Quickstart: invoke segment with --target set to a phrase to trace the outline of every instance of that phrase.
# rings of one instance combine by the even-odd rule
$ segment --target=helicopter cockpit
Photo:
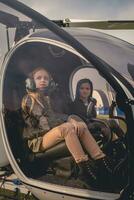
[[[132,116],[130,119],[132,113],[128,107],[124,109],[125,105],[134,102],[124,102],[125,96],[132,96],[129,87],[132,91],[134,76],[134,69],[133,46],[123,41],[90,29],[84,28],[72,28],[64,27],[61,20],[59,25],[63,28],[59,31],[53,31],[51,26],[42,22],[34,17],[29,18],[24,15],[25,11],[20,14],[19,11],[14,10],[0,3],[1,4],[0,19],[0,26],[2,35],[1,46],[2,58],[4,59],[1,71],[1,132],[4,139],[4,143],[11,166],[16,174],[24,184],[31,187],[29,191],[35,192],[33,189],[41,188],[44,196],[45,191],[54,192],[55,187],[62,200],[65,194],[75,198],[96,199],[117,199],[121,192],[126,186],[130,177],[128,171],[129,166],[128,157],[128,150],[132,152],[133,148],[130,149],[127,144],[127,137],[130,133]],[[96,99],[96,117],[92,118],[92,126],[88,127],[100,147],[116,164],[116,170],[114,174],[113,184],[106,188],[100,185],[99,193],[96,192],[96,188],[88,187],[89,190],[83,190],[87,189],[87,185],[79,179],[80,172],[66,146],[65,142],[61,142],[42,153],[33,153],[28,147],[22,137],[24,126],[24,121],[22,117],[22,109],[21,105],[23,97],[27,92],[26,84],[25,82],[29,74],[38,67],[42,67],[50,73],[53,79],[55,100],[56,104],[55,109],[59,109],[61,113],[68,112],[68,106],[75,100],[77,83],[82,79],[90,79],[93,84],[93,92],[92,96]],[[78,40],[79,46],[73,39],[67,40],[67,36],[63,38],[61,32],[65,30],[72,37]],[[131,84],[131,88],[120,79],[120,74]],[[82,52],[82,45],[87,48]],[[40,196],[39,192],[35,196]],[[5,38],[7,35],[7,44]],[[8,50],[7,56],[4,56]],[[102,191],[106,191],[105,195]],[[89,57],[84,55],[90,55]]]
[[[114,132],[107,123],[109,120],[109,112],[111,109],[112,102],[115,98],[115,92],[101,75],[97,71],[92,64],[88,62],[77,52],[68,45],[60,41],[53,40],[42,38],[35,38],[34,34],[25,41],[20,42],[11,53],[10,58],[8,61],[4,78],[3,92],[4,112],[5,127],[10,146],[14,156],[23,172],[29,177],[30,177],[51,183],[61,184],[77,188],[87,188],[84,184],[79,181],[79,172],[66,146],[65,142],[62,142],[42,153],[35,153],[31,152],[27,145],[22,141],[22,134],[24,126],[21,110],[21,104],[23,96],[27,93],[25,81],[29,73],[38,66],[41,66],[48,70],[52,77],[55,84],[56,102],[57,109],[64,113],[64,109],[69,103],[74,101],[77,82],[83,78],[89,78],[93,83],[94,89],[93,96],[97,101],[96,108],[97,114],[97,118],[93,120],[93,125],[96,121],[109,129],[109,133],[108,136],[105,132],[96,129],[96,127],[93,128],[93,135],[102,149],[110,156],[114,156],[116,161],[119,162],[126,158],[126,145],[124,141],[124,137],[127,131],[126,129],[125,118],[123,112],[117,108],[111,111],[110,117],[115,118],[111,115],[116,115],[116,119],[114,119],[120,128],[122,135],[118,136],[118,133]],[[124,174],[122,180],[119,184],[119,190],[123,186],[121,185],[126,183],[126,178]],[[44,34],[42,32],[38,34]],[[124,169],[123,172],[125,174]]]

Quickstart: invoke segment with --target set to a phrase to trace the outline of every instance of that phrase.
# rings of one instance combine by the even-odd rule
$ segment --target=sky
[[[134,0],[52,0],[24,0],[20,0],[21,2],[26,4],[45,15],[51,19],[60,19],[71,18],[82,19],[99,20],[122,19],[133,20],[134,18]]]
[[[134,20],[134,0],[52,0],[18,0],[27,5],[41,13],[47,17],[54,20],[55,19],[63,19],[67,18],[74,19],[98,20]],[[124,30],[112,31],[107,30],[106,33],[110,34],[125,40],[133,44],[134,44],[134,30]],[[3,26],[1,26],[0,29],[0,38],[3,38],[2,39],[0,43],[0,54],[1,56],[1,51],[8,51],[7,50],[7,46],[6,44],[5,50],[4,49],[3,47],[6,39],[6,33]],[[4,10],[8,11],[8,8]],[[10,37],[10,41],[11,39],[13,37]],[[12,36],[15,33],[13,32]],[[12,40],[11,43],[13,42]]]
[[[67,18],[74,19],[98,20],[134,20],[134,0],[52,0],[37,0],[39,1],[33,0],[20,0],[21,2],[26,4],[39,12],[43,14],[47,17],[51,19],[63,19]],[[108,31],[103,31],[111,35],[118,37],[131,43],[134,44],[134,30],[130,30],[118,31],[120,30],[115,31],[111,31],[107,30]]]

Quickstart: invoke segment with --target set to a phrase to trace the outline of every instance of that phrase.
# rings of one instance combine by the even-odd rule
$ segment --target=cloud
[[[40,0],[37,1],[33,0],[29,0],[27,3],[27,0],[20,0],[23,2],[29,5],[33,8],[37,10],[51,19],[63,19],[69,17],[69,18],[86,19],[97,19],[101,20],[120,19],[134,19],[134,11],[133,13],[134,7],[134,2],[131,0],[125,1],[127,0],[114,0],[110,1],[104,0],[99,1],[97,0],[83,0],[85,1],[79,0],[57,0],[53,1],[45,0],[44,1]]]
[[[133,2],[129,4],[128,5],[123,7],[122,11],[116,14],[116,17],[120,19],[123,19],[121,18],[128,20],[134,20],[134,2]]]

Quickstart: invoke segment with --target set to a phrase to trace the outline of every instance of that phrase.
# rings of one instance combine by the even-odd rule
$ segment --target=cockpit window
[[[6,105],[12,109],[15,106],[16,107],[18,103],[15,103],[15,97],[13,101],[16,105],[13,106],[9,100],[9,104],[8,102],[8,98],[6,96],[6,91],[8,92],[10,87],[13,97],[14,93],[13,90],[17,90],[18,94],[21,93],[20,96],[24,96],[23,95],[25,91],[25,80],[30,72],[37,66],[42,66],[48,70],[51,74],[56,83],[60,88],[61,86],[67,95],[69,92],[69,87],[68,85],[69,77],[73,68],[81,63],[82,63],[82,58],[77,56],[76,56],[67,50],[62,47],[64,46],[61,42],[61,47],[57,46],[54,45],[54,40],[52,45],[52,41],[47,43],[35,42],[30,42],[21,46],[15,53],[12,57],[12,58],[8,66],[11,66],[7,68],[5,86],[7,88],[4,93]]]
[[[0,62],[2,62],[2,61],[5,56],[5,55],[15,44],[28,35],[32,33],[35,33],[41,29],[45,28],[45,26],[41,25],[37,22],[31,18],[30,18],[19,12],[15,10],[10,7],[5,5],[2,3],[0,3]],[[49,35],[51,33],[52,35],[51,31],[49,31]]]
[[[28,177],[33,177],[44,182],[55,183],[59,185],[67,178],[70,181],[65,181],[65,185],[71,186],[84,189],[84,186],[78,181],[79,177],[79,170],[76,168],[77,179],[72,176],[76,164],[72,155],[68,149],[65,142],[57,143],[57,146],[52,146],[44,151],[42,149],[42,136],[37,134],[43,134],[45,129],[46,134],[54,129],[51,127],[57,127],[55,123],[59,124],[62,116],[62,121],[63,125],[68,120],[78,120],[82,120],[91,136],[95,138],[96,142],[97,148],[101,149],[111,157],[115,154],[114,148],[112,146],[114,140],[119,138],[126,133],[124,130],[124,126],[120,125],[118,118],[112,120],[112,127],[109,117],[109,109],[111,105],[112,97],[112,90],[105,80],[99,75],[95,68],[73,49],[68,45],[60,41],[51,40],[43,38],[32,40],[30,37],[27,41],[15,47],[10,55],[5,67],[3,87],[4,122],[6,132],[12,152],[19,166]],[[124,158],[126,150],[126,145],[122,143],[118,145],[121,146],[121,156],[116,146],[116,154],[115,156],[116,162]],[[86,98],[88,93],[87,101],[81,101],[82,97]],[[123,181],[127,182],[127,176],[123,176]],[[51,120],[47,124],[47,121],[51,115]],[[42,104],[42,94],[44,103],[46,104]],[[30,131],[28,131],[27,127],[30,127]],[[70,131],[74,130],[74,124],[72,129]],[[42,88],[46,88],[46,90],[42,90]],[[36,96],[37,92],[40,96]],[[64,133],[66,133],[66,128]]]
[[[97,32],[92,33],[92,31],[87,29],[86,29],[83,34],[82,30],[78,30],[76,37],[75,35],[75,31],[73,30],[68,31],[71,33],[72,33],[79,41],[80,42],[88,49],[100,58],[104,60],[106,62],[122,75],[124,77],[134,86],[133,81],[134,83],[134,56],[133,58],[134,53],[134,49],[133,45],[121,40],[102,33],[95,31]]]

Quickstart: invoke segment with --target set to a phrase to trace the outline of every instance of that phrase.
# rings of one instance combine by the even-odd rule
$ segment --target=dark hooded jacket
[[[81,79],[78,83],[76,89],[76,96],[74,102],[73,101],[70,105],[70,113],[73,114],[77,115],[87,123],[89,122],[91,118],[95,118],[96,116],[96,111],[95,107],[96,103],[96,98],[95,100],[92,96],[93,91],[93,87],[92,82],[88,79]],[[91,88],[91,92],[90,95],[88,99],[88,105],[85,105],[83,101],[80,98],[80,90],[81,84],[83,84],[84,83],[89,83]]]

